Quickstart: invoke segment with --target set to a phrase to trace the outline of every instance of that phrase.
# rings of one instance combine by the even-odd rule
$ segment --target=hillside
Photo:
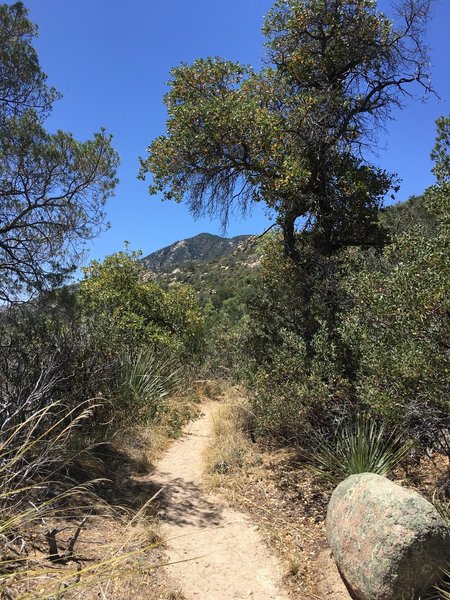
[[[193,287],[197,293],[201,306],[209,305],[219,312],[227,303],[226,312],[232,314],[234,319],[239,319],[242,315],[242,306],[251,296],[255,287],[255,278],[260,261],[255,243],[250,240],[251,236],[238,236],[229,239],[205,233],[188,239],[177,242],[142,259],[152,278],[166,288],[177,282],[187,284]]]
[[[252,236],[246,235],[241,235],[231,238],[227,238],[207,233],[202,233],[190,238],[178,241],[157,251],[150,254],[142,259],[142,261],[147,269],[154,272],[164,272],[188,263],[206,262],[221,258],[238,249],[241,244]]]

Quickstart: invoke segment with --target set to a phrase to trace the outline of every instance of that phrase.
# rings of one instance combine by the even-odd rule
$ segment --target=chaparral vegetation
[[[422,490],[449,521],[450,390],[450,115],[437,119],[435,147],[430,148],[435,183],[406,201],[385,205],[401,188],[395,174],[373,162],[378,132],[412,96],[425,97],[433,93],[425,35],[434,0],[396,1],[391,16],[381,12],[375,0],[277,0],[264,20],[265,56],[261,69],[217,58],[203,58],[173,68],[165,101],[167,109],[167,133],[149,142],[148,155],[140,159],[140,179],[150,178],[149,192],[188,205],[193,216],[218,215],[225,226],[233,210],[244,213],[258,202],[275,214],[274,226],[262,235],[226,241],[206,235],[191,239],[188,255],[176,258],[170,247],[146,258],[128,248],[83,266],[83,247],[105,227],[105,203],[115,190],[119,160],[111,135],[101,128],[85,142],[64,131],[48,132],[45,122],[60,94],[48,85],[33,44],[37,31],[22,3],[0,5],[0,593],[6,598],[59,598],[95,587],[119,574],[126,578],[149,569],[136,566],[136,554],[143,553],[151,565],[159,563],[158,534],[149,529],[152,493],[139,503],[133,490],[133,473],[148,473],[152,462],[197,410],[199,396],[236,388],[240,400],[229,407],[207,460],[212,482],[260,507],[249,511],[260,516],[267,498],[258,486],[264,460],[273,467],[268,484],[274,495],[297,484],[302,497],[329,498],[330,489],[351,474],[371,472],[400,479]],[[93,532],[108,523],[103,549],[84,559],[76,554],[85,526]],[[289,550],[289,574],[299,582],[312,577],[300,565],[308,551],[302,546],[299,558]],[[439,475],[421,489],[419,479],[430,463],[439,463]],[[323,522],[324,506],[305,500],[317,522]],[[81,280],[74,284],[69,278],[81,267]],[[450,598],[444,579],[439,594]],[[273,456],[290,457],[281,466]]]

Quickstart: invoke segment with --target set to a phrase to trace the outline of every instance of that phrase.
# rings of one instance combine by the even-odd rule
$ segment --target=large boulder
[[[361,600],[410,600],[419,596],[440,578],[441,569],[450,558],[450,530],[435,508],[418,493],[404,488],[379,475],[366,473],[350,476],[336,487],[332,495],[328,508],[326,523],[328,541],[339,569],[355,597]]]

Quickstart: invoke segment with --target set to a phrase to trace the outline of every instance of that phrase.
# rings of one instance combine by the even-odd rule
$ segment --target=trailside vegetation
[[[88,141],[78,141],[68,132],[48,133],[44,124],[59,93],[48,85],[33,44],[38,29],[29,21],[27,8],[21,2],[0,6],[0,588],[5,597],[54,597],[97,584],[119,574],[130,574],[129,557],[155,546],[155,541],[135,544],[132,523],[144,519],[148,497],[142,501],[141,513],[131,519],[115,542],[98,549],[104,555],[84,565],[76,553],[77,540],[87,519],[109,515],[117,526],[122,518],[106,502],[106,475],[112,488],[118,475],[107,466],[108,458],[99,448],[115,449],[104,441],[120,429],[157,425],[167,416],[167,436],[176,434],[190,413],[180,391],[186,395],[195,361],[200,362],[204,346],[204,320],[194,293],[188,286],[176,285],[166,291],[146,279],[137,253],[121,252],[86,267],[83,283],[63,288],[68,277],[80,265],[84,244],[104,228],[104,204],[114,191],[119,158],[111,143],[111,136],[102,129]],[[66,529],[73,529],[73,535],[65,545],[58,535]],[[178,406],[169,407],[170,397],[178,392]],[[122,469],[128,457],[120,453]]]
[[[8,545],[26,539],[37,518],[52,518],[54,505],[64,514],[76,481],[85,481],[108,460],[104,438],[130,427],[169,423],[177,432],[189,412],[177,401],[195,378],[227,378],[244,385],[246,400],[226,422],[224,447],[209,461],[220,474],[249,461],[258,438],[300,448],[303,459],[335,482],[352,472],[372,470],[387,474],[411,453],[450,455],[450,379],[448,274],[450,267],[450,116],[438,118],[436,144],[431,153],[436,183],[405,203],[383,208],[385,197],[398,191],[397,177],[372,162],[376,133],[411,94],[431,94],[424,34],[434,0],[398,0],[391,19],[379,10],[375,0],[277,0],[265,19],[265,64],[260,70],[212,57],[174,68],[165,101],[168,110],[167,133],[150,142],[147,157],[141,159],[140,178],[152,177],[150,192],[189,205],[193,215],[219,215],[225,225],[232,210],[244,211],[261,202],[276,218],[271,233],[246,241],[244,248],[207,264],[198,261],[173,269],[170,260],[160,275],[148,272],[139,252],[124,250],[83,267],[84,279],[70,288],[61,286],[80,263],[84,243],[103,229],[103,205],[114,190],[119,159],[105,130],[82,142],[65,132],[48,133],[44,124],[59,93],[48,85],[32,43],[37,32],[22,3],[0,6],[0,581],[13,582],[18,570],[8,559]],[[52,550],[58,530],[48,530],[49,560],[67,559]],[[448,482],[436,493],[448,508]],[[80,440],[80,428],[92,447],[87,450]]]
[[[78,141],[68,132],[49,133],[44,126],[53,104],[60,96],[56,90],[48,86],[32,42],[37,33],[36,27],[28,20],[28,10],[19,2],[14,5],[0,5],[0,289],[1,305],[26,300],[36,294],[61,284],[80,262],[82,243],[98,234],[104,224],[104,203],[114,190],[119,159],[111,144],[111,136],[101,129],[91,140]]]
[[[193,215],[219,215],[225,225],[232,209],[247,211],[253,203],[262,202],[274,214],[278,228],[263,241],[261,267],[254,291],[247,298],[245,315],[218,336],[217,347],[230,338],[239,350],[230,356],[238,378],[247,382],[252,398],[259,432],[303,444],[318,427],[331,437],[344,419],[355,420],[360,413],[391,423],[400,423],[426,447],[448,451],[448,403],[443,396],[448,380],[448,308],[444,299],[445,273],[448,266],[447,226],[448,119],[439,119],[437,144],[432,153],[437,183],[405,208],[383,209],[384,198],[399,191],[396,176],[372,163],[376,133],[409,96],[433,94],[424,32],[433,7],[433,0],[408,0],[394,3],[390,17],[379,10],[376,0],[278,0],[265,18],[263,32],[266,37],[264,65],[260,70],[217,58],[204,58],[173,68],[165,101],[168,110],[167,133],[150,142],[147,157],[141,159],[140,177],[151,175],[150,193],[161,193],[166,200],[186,201]]]

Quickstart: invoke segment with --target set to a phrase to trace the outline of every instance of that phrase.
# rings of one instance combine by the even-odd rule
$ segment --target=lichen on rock
[[[439,579],[442,567],[450,560],[450,529],[434,507],[417,492],[404,488],[383,477],[370,473],[351,475],[337,486],[330,501],[327,514],[327,538],[340,572],[356,597],[361,600],[401,600],[417,598]]]

